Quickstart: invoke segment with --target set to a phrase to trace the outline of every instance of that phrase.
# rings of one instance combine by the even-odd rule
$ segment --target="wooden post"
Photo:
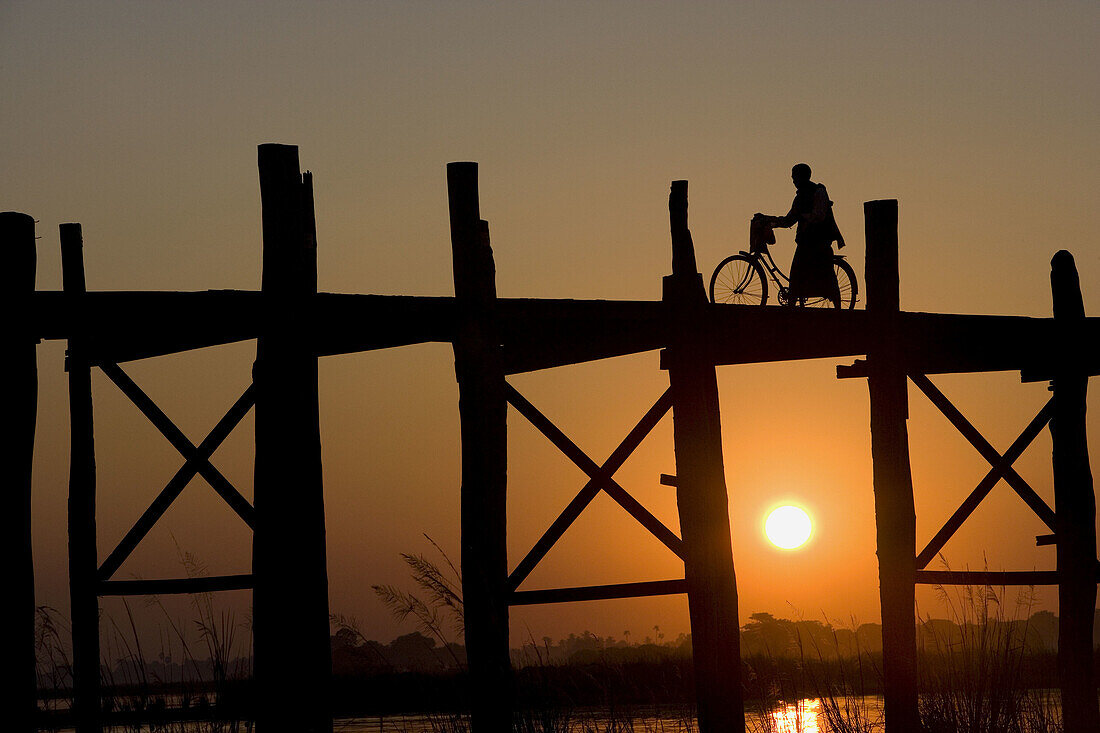
[[[678,339],[668,348],[666,359],[673,402],[677,500],[683,543],[700,733],[743,731],[745,727],[740,670],[738,605],[723,461],[718,394],[714,363],[709,359],[706,336],[697,326],[708,305],[701,276],[697,270],[692,240],[687,224],[687,181],[672,182],[669,203],[674,272],[663,279],[663,294]]]
[[[870,419],[884,659],[884,702],[886,726],[890,733],[918,732],[915,614],[915,513],[907,428],[908,409],[907,378],[895,327],[899,310],[898,207],[896,199],[865,202],[867,311],[876,315],[876,336],[867,358],[870,401]]]
[[[10,711],[12,730],[22,732],[36,731],[37,687],[35,649],[35,602],[31,528],[32,467],[37,405],[37,386],[36,339],[25,330],[26,319],[18,316],[28,310],[30,297],[35,290],[36,256],[34,219],[26,214],[0,211],[0,252],[6,265],[0,272],[0,293],[7,315],[3,336],[4,352],[0,362],[0,381],[7,395],[3,419],[9,438],[0,443],[0,464],[5,465],[9,482],[1,531],[3,556],[8,559],[11,576],[11,610],[15,624],[9,665],[13,678],[0,694],[0,709]]]
[[[259,146],[258,157],[263,229],[263,285],[267,319],[259,339],[253,375],[256,390],[255,521],[253,548],[255,677],[257,693],[257,729],[267,732],[332,732],[330,691],[331,667],[324,509],[318,403],[317,359],[309,337],[309,311],[316,293],[316,242],[311,174],[300,174],[297,147],[267,144]]]
[[[500,343],[495,324],[495,269],[486,222],[480,219],[476,162],[448,163],[447,174],[455,292],[458,322],[453,346],[459,394],[461,449],[461,562],[468,666],[471,678],[471,716],[474,733],[506,733],[511,730],[512,707],[507,592],[506,500],[507,480],[507,411]]]
[[[68,504],[70,617],[72,630],[74,702],[77,733],[100,731],[100,709],[99,612],[96,582],[98,560],[96,534],[96,471],[91,383],[91,365],[86,356],[84,336],[69,338],[66,359],[68,375],[70,418],[70,467]],[[67,297],[67,308],[74,319],[79,319],[82,298],[86,291],[81,225],[74,223],[60,225],[60,241],[62,260],[63,290]]]
[[[1064,726],[1067,731],[1100,730],[1100,717],[1094,668],[1093,635],[1097,564],[1095,521],[1096,506],[1088,453],[1086,426],[1086,397],[1088,377],[1082,368],[1071,363],[1074,355],[1088,353],[1091,345],[1078,342],[1080,336],[1073,330],[1083,324],[1085,316],[1078,274],[1072,254],[1063,250],[1055,254],[1051,262],[1051,279],[1054,317],[1060,331],[1060,346],[1053,382],[1054,412],[1050,425],[1052,444],[1059,606],[1059,634],[1058,653]]]

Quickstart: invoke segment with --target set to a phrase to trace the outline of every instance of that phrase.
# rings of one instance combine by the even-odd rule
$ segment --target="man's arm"
[[[792,226],[797,222],[798,218],[794,204],[792,202],[792,206],[789,212],[785,216],[771,217],[770,218],[774,227],[787,228]]]

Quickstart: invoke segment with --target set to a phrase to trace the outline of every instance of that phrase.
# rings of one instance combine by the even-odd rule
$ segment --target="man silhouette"
[[[787,305],[804,304],[808,297],[824,297],[829,299],[836,308],[840,308],[840,293],[832,262],[832,242],[836,241],[839,249],[845,245],[832,213],[832,203],[823,184],[812,182],[810,165],[799,163],[792,167],[792,180],[796,188],[796,193],[789,212],[783,216],[764,216],[772,226],[787,228],[797,223],[795,239],[796,249],[791,267],[789,295]]]

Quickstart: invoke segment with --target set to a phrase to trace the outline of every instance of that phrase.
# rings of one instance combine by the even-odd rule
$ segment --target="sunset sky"
[[[1095,219],[1100,119],[1100,9],[1095,3],[845,2],[467,2],[65,3],[42,1],[0,3],[0,206],[38,219],[38,288],[61,288],[57,224],[82,222],[89,290],[259,289],[261,248],[256,146],[267,141],[295,144],[315,179],[320,289],[334,292],[452,295],[445,163],[465,159],[480,163],[482,216],[490,221],[501,296],[656,299],[670,266],[667,195],[671,179],[690,180],[690,226],[705,276],[723,257],[745,247],[752,213],[783,214],[791,203],[790,166],[804,160],[829,191],[863,286],[863,201],[900,199],[901,306],[908,310],[1049,316],[1049,257],[1063,247],[1076,254],[1088,314],[1100,315],[1100,270]],[[835,380],[836,360],[719,368],[726,472],[741,611],[863,622],[879,620],[866,383]],[[331,610],[358,617],[366,636],[387,640],[412,628],[394,623],[369,586],[408,583],[399,553],[426,551],[425,532],[458,559],[459,458],[457,396],[450,345],[432,344],[321,360],[320,383]],[[513,378],[509,381],[600,463],[668,385],[654,352]],[[94,376],[99,477],[99,551],[102,560],[180,465],[181,458],[103,375]],[[600,496],[524,585],[524,589],[682,577],[682,565],[606,497]],[[68,442],[63,343],[39,346],[40,392],[33,504],[38,602],[67,610],[65,514]],[[256,346],[251,342],[123,366],[196,443],[248,385]],[[248,529],[197,478],[116,577],[180,575],[177,548],[203,558],[213,574],[249,571]],[[913,387],[910,430],[919,542],[923,546],[989,467]],[[584,482],[582,473],[514,412],[510,413],[509,550],[513,567]],[[951,568],[1053,569],[1055,548],[1033,546],[1044,527],[1002,483],[944,551]],[[658,625],[667,638],[688,630],[686,599],[672,597],[513,609],[512,643],[584,630],[640,640]],[[1047,399],[1046,383],[1020,385],[1018,372],[933,379],[999,450],[1004,450]],[[675,472],[668,417],[616,476],[621,484],[676,530],[674,491],[658,484],[658,474]],[[777,551],[762,535],[765,511],[787,501],[804,506],[817,522],[812,541],[800,551]],[[253,421],[250,416],[215,455],[214,464],[251,498]],[[1045,432],[1016,466],[1052,504],[1049,436]],[[1093,388],[1089,439],[1100,447],[1100,403]],[[775,259],[789,266],[794,238],[781,231]],[[919,592],[922,614],[943,615],[930,591]],[[1040,589],[1040,606],[1056,610],[1056,591]],[[221,600],[247,610],[248,593],[231,593]]]

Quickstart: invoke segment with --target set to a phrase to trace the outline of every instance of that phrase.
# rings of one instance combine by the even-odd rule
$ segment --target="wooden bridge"
[[[259,731],[331,731],[329,624],[317,384],[317,358],[426,342],[451,342],[460,394],[462,567],[473,726],[477,733],[511,730],[508,608],[513,605],[686,593],[689,602],[700,731],[744,731],[736,591],[715,371],[717,366],[800,359],[858,357],[837,376],[868,380],[883,628],[886,720],[890,733],[918,730],[914,588],[916,584],[1058,584],[1061,685],[1066,730],[1100,730],[1091,641],[1097,577],[1094,498],[1085,431],[1087,377],[1100,372],[1096,348],[1100,319],[1086,318],[1073,258],[1061,251],[1052,259],[1053,318],[916,313],[899,310],[897,201],[866,202],[866,311],[839,311],[708,304],[687,223],[687,181],[673,181],[669,199],[672,264],[660,302],[497,298],[488,224],[480,216],[476,163],[451,163],[447,168],[455,291],[454,298],[318,293],[312,175],[300,172],[296,146],[260,145],[259,165],[264,247],[261,291],[86,292],[80,224],[61,224],[63,291],[35,291],[35,220],[24,213],[0,213],[0,246],[7,260],[0,285],[7,311],[1,364],[8,401],[3,461],[13,479],[4,529],[18,615],[11,666],[20,681],[3,692],[20,730],[35,730],[34,607],[30,503],[37,386],[36,343],[42,339],[66,339],[71,429],[69,555],[75,708],[80,732],[100,730],[98,597],[111,595],[158,594],[252,588]],[[602,466],[589,457],[507,381],[509,375],[658,349],[670,386]],[[95,523],[96,475],[90,370],[100,368],[179,451],[184,464],[101,564]],[[195,474],[204,477],[253,530],[253,572],[249,575],[133,581],[115,580],[115,572]],[[685,563],[683,579],[529,591],[521,583],[599,491],[605,491]],[[194,445],[124,372],[126,362],[256,338],[253,382],[205,439]],[[908,379],[914,383],[990,463],[989,473],[924,548],[917,544],[907,431]],[[511,572],[506,551],[507,405],[534,425],[588,476],[588,482]],[[1056,545],[1057,570],[1046,572],[938,572],[924,568],[1001,479],[1020,495],[1052,531],[1036,541]],[[936,388],[929,374],[1018,370],[1025,381],[1050,380],[1051,399],[1004,453],[996,450]],[[614,481],[614,474],[647,433],[671,411],[677,474],[662,479],[676,488],[681,536],[665,526]],[[208,461],[215,449],[251,409],[256,411],[254,506]],[[1018,455],[1049,425],[1052,434],[1055,507],[1049,507],[1011,467]]]

